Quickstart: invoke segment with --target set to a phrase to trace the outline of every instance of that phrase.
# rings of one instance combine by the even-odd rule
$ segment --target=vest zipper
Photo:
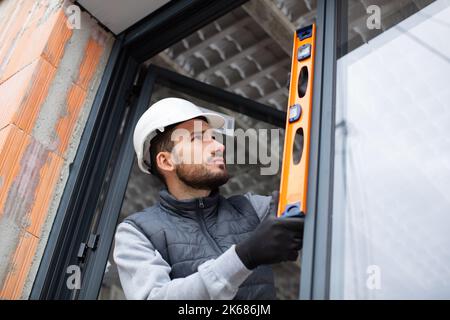
[[[204,208],[204,204],[203,199],[200,198],[198,202],[198,206],[197,215],[202,233],[204,234],[208,241],[213,247],[213,248],[221,254],[223,253],[223,252],[215,240],[208,231],[206,226],[202,212],[201,212]]]

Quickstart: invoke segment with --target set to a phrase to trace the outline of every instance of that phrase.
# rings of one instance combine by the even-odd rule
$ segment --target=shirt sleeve
[[[260,221],[263,221],[267,216],[271,215],[276,216],[277,211],[278,207],[279,191],[273,191],[271,196],[267,196],[252,194],[254,193],[249,192],[244,195],[250,202],[258,215]]]
[[[209,260],[200,265],[197,272],[184,278],[171,279],[169,275],[171,270],[170,265],[166,262],[144,234],[128,223],[120,223],[115,234],[114,260],[117,265],[119,276],[126,298],[134,300],[154,299],[159,300],[167,299],[174,300],[188,299],[193,300],[197,299],[226,300],[233,299],[237,292],[239,287],[251,273],[252,271],[246,268],[236,253],[234,245],[217,258]]]

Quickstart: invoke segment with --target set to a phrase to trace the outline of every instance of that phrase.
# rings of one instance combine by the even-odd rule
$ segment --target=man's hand
[[[235,249],[237,254],[241,260],[248,269],[253,269],[260,265],[277,263],[284,261],[295,261],[298,256],[298,252],[302,247],[303,228],[304,224],[304,218],[277,218],[270,216],[260,223],[260,224],[249,238],[236,245]]]

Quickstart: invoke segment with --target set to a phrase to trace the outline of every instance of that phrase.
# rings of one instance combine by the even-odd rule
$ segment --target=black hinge
[[[82,242],[80,245],[78,252],[77,257],[79,260],[79,261],[83,262],[86,256],[87,250],[90,249],[94,252],[97,247],[98,242],[99,238],[99,235],[97,234],[91,234],[87,242]]]
[[[98,242],[99,238],[99,235],[97,234],[91,234],[89,238],[87,246],[93,250],[95,250],[97,247]]]
[[[87,249],[87,244],[83,242],[80,245],[79,250],[77,256],[78,260],[80,261],[84,261],[86,255]]]

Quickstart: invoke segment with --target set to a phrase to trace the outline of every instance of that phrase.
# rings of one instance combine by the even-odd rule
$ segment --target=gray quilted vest
[[[259,218],[249,200],[243,196],[234,196],[226,199],[218,194],[217,190],[207,197],[184,201],[179,201],[170,195],[168,191],[165,189],[160,192],[160,203],[154,206],[145,209],[126,218],[124,222],[129,223],[142,232],[149,240],[171,267],[171,279],[186,277],[196,272],[199,265],[210,259],[216,258],[232,246],[247,238],[260,222]],[[259,299],[275,299],[275,292],[272,268],[268,266],[258,266],[240,287],[235,297],[236,300]]]

